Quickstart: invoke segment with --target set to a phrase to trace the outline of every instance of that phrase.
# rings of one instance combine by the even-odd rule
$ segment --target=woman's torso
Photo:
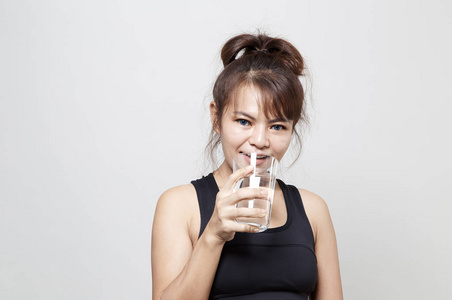
[[[278,205],[280,211],[281,207],[288,208],[286,212],[278,211],[275,217],[278,222],[274,223],[281,226],[270,228],[264,232],[251,234],[247,233],[236,233],[234,239],[228,242],[224,246],[211,291],[210,299],[305,299],[314,290],[317,277],[317,263],[314,250],[314,236],[299,193],[297,189],[278,180],[279,187],[283,197],[283,203]],[[195,187],[199,205],[200,216],[199,220],[199,232],[198,237],[202,234],[209,220],[215,206],[216,193],[218,192],[218,187],[212,173],[205,177],[192,182]]]

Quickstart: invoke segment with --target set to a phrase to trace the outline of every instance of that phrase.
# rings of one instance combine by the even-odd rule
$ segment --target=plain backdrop
[[[152,290],[150,267],[151,231],[155,206],[161,193],[173,186],[186,183],[211,171],[203,153],[210,127],[208,109],[213,83],[221,68],[219,51],[226,40],[236,34],[260,30],[290,40],[305,57],[311,77],[309,87],[311,124],[304,134],[302,156],[294,167],[288,158],[281,173],[282,180],[320,194],[328,204],[336,230],[345,299],[446,299],[452,297],[452,237],[451,230],[452,170],[451,153],[452,71],[452,2],[447,0],[415,1],[400,0],[298,1],[72,1],[14,1],[0,0],[0,299],[150,299]]]

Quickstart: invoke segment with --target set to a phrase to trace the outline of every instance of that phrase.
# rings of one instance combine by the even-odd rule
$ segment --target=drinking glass
[[[240,217],[235,220],[235,222],[248,224],[259,227],[259,232],[265,231],[269,226],[275,186],[278,163],[277,159],[268,155],[262,155],[255,153],[244,154],[243,152],[234,156],[233,161],[233,171],[246,167],[249,165],[253,165],[253,171],[251,174],[237,182],[234,188],[234,192],[241,188],[259,188],[268,190],[268,194],[266,199],[260,198],[261,199],[243,200],[236,204],[237,208],[243,207],[264,209],[266,212],[265,216],[260,218]]]

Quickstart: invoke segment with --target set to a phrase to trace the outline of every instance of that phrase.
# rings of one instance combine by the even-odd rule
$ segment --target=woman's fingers
[[[266,216],[267,212],[268,211],[264,209],[252,208],[233,208],[229,213],[229,218],[233,220],[237,218],[244,218],[242,217],[249,218],[262,218]]]
[[[234,220],[240,218],[260,219],[266,217],[267,213],[266,209],[250,208],[235,208],[235,207],[226,211],[225,212],[225,219],[228,220],[224,223],[228,229],[233,232],[259,232],[259,227],[246,224],[239,223]]]
[[[262,218],[266,216],[267,212],[265,209],[259,208],[253,208],[243,207],[237,208],[234,206],[229,206],[231,207],[224,208],[220,211],[218,213],[219,218],[221,219],[223,223],[228,223],[228,221],[236,222],[235,221],[235,219],[240,218]]]
[[[253,167],[254,166],[250,165],[249,166],[242,168],[231,174],[223,187],[223,189],[224,189],[232,193],[234,187],[239,180],[243,178],[247,175],[251,173],[253,171]]]
[[[236,232],[243,232],[252,233],[256,233],[260,231],[260,228],[256,226],[254,226],[247,224],[242,224],[234,222],[236,223],[232,225],[231,226],[232,230]]]
[[[235,204],[239,202],[244,200],[248,200],[259,199],[266,200],[268,196],[268,192],[267,189],[263,188],[243,188],[239,189],[228,197],[228,201],[226,201],[230,204]]]
[[[259,232],[259,227],[246,224],[237,223],[235,220],[239,218],[243,218],[258,219],[263,218],[267,215],[267,211],[259,208],[236,207],[237,203],[244,200],[267,200],[268,196],[268,188],[241,188],[233,192],[234,188],[239,181],[248,175],[253,171],[253,166],[249,166],[238,170],[230,175],[221,190],[218,192],[215,206],[214,215],[208,223],[212,222],[213,226],[218,233],[218,236],[222,237],[225,241],[232,239],[234,232]]]

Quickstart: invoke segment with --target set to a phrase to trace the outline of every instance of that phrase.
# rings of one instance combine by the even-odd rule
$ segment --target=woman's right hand
[[[237,182],[249,174],[253,171],[253,166],[249,166],[238,170],[229,176],[227,181],[217,194],[214,211],[208,224],[203,234],[212,234],[219,243],[224,243],[233,239],[235,232],[258,232],[260,228],[247,224],[242,224],[235,221],[236,218],[244,217],[261,218],[266,215],[266,211],[258,208],[237,208],[236,204],[242,200],[263,199],[267,198],[268,193],[265,189],[257,188],[245,188],[239,189],[235,192],[232,191]]]

